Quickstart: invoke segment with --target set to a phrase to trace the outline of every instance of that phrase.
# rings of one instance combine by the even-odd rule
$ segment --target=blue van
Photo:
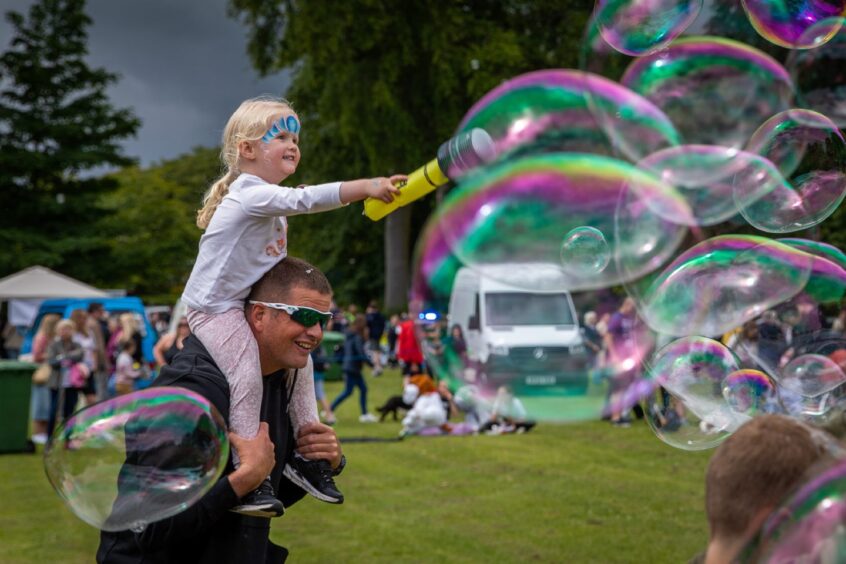
[[[146,314],[143,302],[140,297],[128,297],[77,299],[52,299],[42,302],[33,324],[26,334],[21,350],[21,354],[31,353],[32,341],[43,316],[49,313],[59,314],[63,318],[69,318],[72,311],[79,309],[87,309],[92,302],[101,303],[109,315],[117,315],[127,312],[138,315],[142,321],[142,352],[145,362],[151,366],[155,366],[155,359],[153,355],[153,348],[157,339],[157,335]]]

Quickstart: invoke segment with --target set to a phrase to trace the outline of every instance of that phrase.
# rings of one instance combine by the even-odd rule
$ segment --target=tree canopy
[[[140,124],[130,108],[113,108],[106,97],[106,88],[117,80],[118,76],[103,69],[91,69],[84,60],[87,53],[87,27],[92,23],[84,11],[85,0],[38,0],[25,16],[13,11],[5,15],[14,32],[10,48],[0,56],[0,203],[4,218],[0,228],[0,243],[5,251],[0,256],[0,276],[33,264],[46,265],[91,282],[98,281],[100,264],[96,258],[107,249],[107,243],[100,235],[100,221],[105,213],[101,198],[116,187],[115,179],[102,175],[102,169],[129,165],[134,161],[122,154],[118,142],[135,134]]]

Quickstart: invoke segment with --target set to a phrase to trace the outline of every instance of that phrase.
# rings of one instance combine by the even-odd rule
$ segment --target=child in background
[[[315,398],[322,408],[320,415],[329,426],[336,424],[336,419],[326,396],[324,387],[325,375],[330,365],[328,357],[324,353],[322,347],[319,346],[312,351],[311,356],[313,367]]]
[[[371,196],[390,203],[397,190],[393,184],[407,178],[403,175],[332,183],[300,188],[281,187],[277,185],[296,171],[300,160],[299,141],[300,121],[287,101],[266,96],[244,101],[230,118],[223,132],[221,156],[226,168],[225,174],[211,186],[198,213],[197,225],[206,231],[200,241],[198,256],[182,297],[189,309],[187,314],[191,330],[202,342],[226,377],[230,387],[232,431],[245,438],[255,437],[259,427],[262,387],[258,348],[244,314],[246,296],[254,283],[287,254],[287,216],[328,211]],[[332,480],[328,460],[310,461],[297,453],[283,471],[286,477],[319,499],[340,504],[344,499]],[[290,414],[296,437],[304,426],[318,422],[310,359],[290,393]],[[281,515],[284,510],[269,481],[265,480],[257,490],[243,499],[233,510],[244,514],[271,517]],[[331,314],[292,304],[253,302],[246,307],[261,307],[281,310],[303,326],[324,325]],[[233,461],[238,464],[237,453],[233,453]]]
[[[127,340],[123,344],[116,360],[115,377],[115,394],[120,395],[131,393],[135,387],[135,381],[143,375],[142,369],[139,363],[135,360],[136,344],[134,340]]]

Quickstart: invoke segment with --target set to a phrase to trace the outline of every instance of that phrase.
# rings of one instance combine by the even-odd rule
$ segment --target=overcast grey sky
[[[227,0],[148,0],[132,2],[125,0],[87,0],[87,12],[94,22],[89,28],[89,65],[121,74],[120,81],[109,90],[110,98],[116,107],[132,107],[143,123],[137,137],[124,142],[125,153],[140,159],[143,166],[182,155],[196,146],[216,146],[226,120],[242,100],[260,94],[283,94],[289,82],[283,74],[261,79],[252,68],[246,55],[246,28],[226,15]],[[0,52],[8,48],[12,31],[5,19],[5,13],[12,10],[26,14],[34,2],[30,0],[0,0]]]

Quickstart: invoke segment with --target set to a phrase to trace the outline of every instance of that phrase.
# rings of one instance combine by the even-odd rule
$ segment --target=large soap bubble
[[[704,36],[679,38],[663,49],[641,57],[626,59],[604,41],[600,34],[589,34],[583,55],[582,69],[598,75],[611,76],[621,67],[625,69],[619,80],[621,85],[647,99],[667,116],[678,134],[679,144],[696,145],[715,145],[736,149],[742,149],[749,137],[764,121],[779,112],[790,108],[793,92],[793,84],[785,68],[769,55],[752,47],[725,37]],[[593,106],[598,115],[598,122],[614,137],[615,122],[602,107]],[[627,156],[640,160],[653,152],[646,147],[627,146]]]
[[[669,120],[660,110],[644,98],[606,78],[570,69],[550,69],[523,74],[507,81],[490,91],[469,110],[459,125],[459,132],[479,127],[491,134],[499,161],[510,159],[515,156],[553,152],[575,152],[606,155],[615,154],[613,145],[636,146],[648,153],[678,143],[677,134]],[[597,121],[598,116],[603,120],[602,126]]]
[[[751,24],[760,35],[772,43],[786,48],[805,49],[815,48],[829,39],[836,30],[827,38],[813,38],[808,36],[807,30],[815,24],[828,18],[846,15],[846,3],[842,0],[816,0],[799,2],[788,0],[743,0],[742,4]]]
[[[719,336],[743,325],[745,321],[756,318],[766,310],[791,298],[803,290],[810,277],[813,257],[788,245],[761,236],[716,236],[692,247],[683,253],[654,277],[626,284],[627,291],[637,301],[640,314],[655,331],[669,335],[700,335]]]
[[[792,563],[796,562],[833,563],[842,562],[846,556],[846,531],[843,524],[846,520],[846,460],[828,463],[829,468],[818,468],[815,476],[797,488],[783,505],[772,512],[755,540],[743,552],[742,561],[774,563]],[[831,439],[827,440],[823,437],[817,440],[826,442],[820,446],[829,451],[831,456],[842,457],[842,450]]]
[[[141,530],[148,524],[179,513],[200,499],[220,476],[228,459],[229,445],[224,421],[216,409],[202,396],[183,388],[155,387],[114,398],[94,405],[75,414],[58,431],[45,453],[44,464],[49,481],[66,505],[81,519],[95,527],[108,531]]]
[[[828,356],[817,354],[801,354],[790,361],[781,371],[780,382],[784,404],[788,412],[797,418],[814,420],[824,416],[843,398],[846,376],[835,360]]]
[[[705,337],[691,336],[673,341],[658,351],[651,360],[650,380],[663,391],[652,396],[649,406],[651,426],[661,440],[675,447],[687,450],[700,450],[714,447],[750,417],[734,411],[725,400],[723,394],[723,381],[739,369],[738,360],[731,351],[720,342]],[[675,421],[671,426],[667,421]]]
[[[751,137],[747,149],[764,157],[779,169],[778,174],[771,169],[761,168],[766,174],[757,183],[747,182],[735,184],[735,197],[741,212],[750,224],[763,231],[772,232],[793,232],[817,225],[833,213],[846,196],[846,140],[836,125],[824,115],[808,110],[791,110],[777,114],[766,121]]]
[[[600,32],[607,43],[622,53],[637,56],[658,50],[666,45],[685,30],[697,17],[702,7],[702,0],[597,0],[594,12],[594,17]]]
[[[417,335],[429,368],[454,391],[472,385],[472,401],[464,401],[468,391],[462,392],[460,406],[468,417],[478,418],[478,411],[491,403],[503,386],[509,388],[525,407],[528,417],[537,420],[570,422],[597,419],[604,413],[611,375],[594,369],[593,359],[583,341],[573,297],[564,289],[532,289],[537,277],[544,274],[526,264],[492,264],[484,271],[465,266],[451,250],[443,233],[445,208],[440,208],[430,219],[418,241],[409,309],[416,321]],[[636,374],[643,356],[651,349],[649,334],[636,333],[631,336],[632,346],[626,349],[628,374]],[[485,275],[497,266],[513,274],[514,285]],[[620,394],[637,383],[637,378],[615,384]]]
[[[838,17],[823,20],[810,27],[804,33],[800,41],[806,44],[815,45],[812,49],[791,51],[785,64],[796,86],[798,102],[801,107],[814,110],[828,117],[841,128],[846,127],[846,70],[846,30],[844,26],[846,19]]]
[[[655,152],[639,162],[638,167],[652,173],[666,183],[675,187],[677,191],[686,201],[696,224],[703,226],[717,225],[736,216],[743,206],[751,206],[773,191],[768,182],[781,177],[773,172],[773,164],[757,154],[714,145],[681,145]]]
[[[660,265],[672,255],[687,233],[687,225],[693,222],[686,203],[671,186],[625,162],[596,155],[564,153],[515,158],[465,180],[445,198],[440,209],[440,229],[458,259],[488,276],[516,286],[538,290],[580,290],[609,287],[625,279],[616,264],[624,256],[628,277],[639,277]],[[602,268],[576,269],[561,263],[571,257],[561,249],[574,229],[590,228],[602,235],[614,260]],[[625,224],[625,237],[618,236],[615,224]],[[596,252],[606,253],[603,245]],[[598,257],[598,263],[605,262],[604,257]]]

